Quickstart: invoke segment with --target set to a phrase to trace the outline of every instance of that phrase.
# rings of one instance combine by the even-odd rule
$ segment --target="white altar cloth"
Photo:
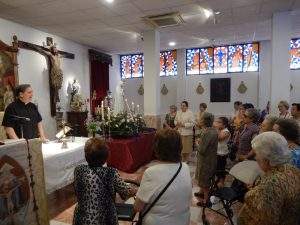
[[[84,148],[85,142],[89,139],[82,137],[76,137],[74,142],[68,142],[68,149],[61,149],[62,143],[50,142],[42,145],[42,149],[44,164],[45,183],[47,195],[57,190],[70,184],[74,181],[74,170],[77,165],[81,164],[86,162],[84,154]]]

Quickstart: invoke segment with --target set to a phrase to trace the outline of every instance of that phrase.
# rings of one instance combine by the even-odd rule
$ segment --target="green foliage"
[[[136,136],[140,132],[142,132],[145,128],[146,127],[145,122],[142,116],[143,115],[136,115],[132,116],[126,113],[120,113],[115,115],[111,113],[110,120],[109,122],[107,119],[107,112],[105,112],[105,121],[103,121],[100,115],[96,116],[93,120],[87,122],[87,129],[92,133],[97,133],[103,135],[107,135],[110,133],[112,137],[116,138]]]

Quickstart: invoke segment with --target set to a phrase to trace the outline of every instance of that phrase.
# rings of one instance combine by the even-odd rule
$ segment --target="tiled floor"
[[[76,199],[74,193],[73,186],[69,185],[63,189],[56,192],[48,196],[48,200],[49,214],[51,221],[50,225],[67,225],[72,224],[73,213],[76,203]],[[190,225],[202,225],[202,208],[196,206],[197,200],[194,196],[191,202],[191,218]],[[206,210],[205,214],[207,218],[211,225],[230,225],[226,219],[210,210]],[[137,180],[141,179],[142,175],[146,168],[158,162],[153,161],[147,165],[142,167],[137,171],[135,173],[131,174],[120,172],[120,175],[125,179]],[[194,177],[195,169],[195,163],[193,162],[189,164],[191,172],[191,176]],[[199,191],[199,188],[193,178],[193,193]],[[240,203],[233,208],[236,213],[240,207]],[[127,222],[120,222],[119,225],[127,225],[132,224]]]

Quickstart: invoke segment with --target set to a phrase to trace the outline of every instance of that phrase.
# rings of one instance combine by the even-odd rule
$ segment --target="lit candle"
[[[140,111],[139,110],[139,103],[137,106],[137,113],[138,115]]]
[[[131,109],[134,114],[135,107],[134,109],[134,102],[132,102],[132,109]]]
[[[110,121],[110,115],[111,117],[110,112],[110,107],[107,108],[108,112],[108,121]]]

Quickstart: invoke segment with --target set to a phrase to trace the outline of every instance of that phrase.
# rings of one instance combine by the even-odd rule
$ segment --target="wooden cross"
[[[47,45],[50,47],[41,46],[34,44],[22,41],[18,41],[18,47],[35,51],[43,55],[48,59],[49,71],[49,75],[50,97],[50,102],[51,116],[55,116],[56,114],[56,104],[59,100],[58,92],[61,87],[62,87],[63,73],[60,67],[60,62],[59,58],[63,57],[64,58],[73,59],[75,58],[74,54],[63,51],[57,50],[55,45],[53,45],[53,43],[52,38],[47,37]],[[14,36],[14,40],[17,40],[16,36]]]

